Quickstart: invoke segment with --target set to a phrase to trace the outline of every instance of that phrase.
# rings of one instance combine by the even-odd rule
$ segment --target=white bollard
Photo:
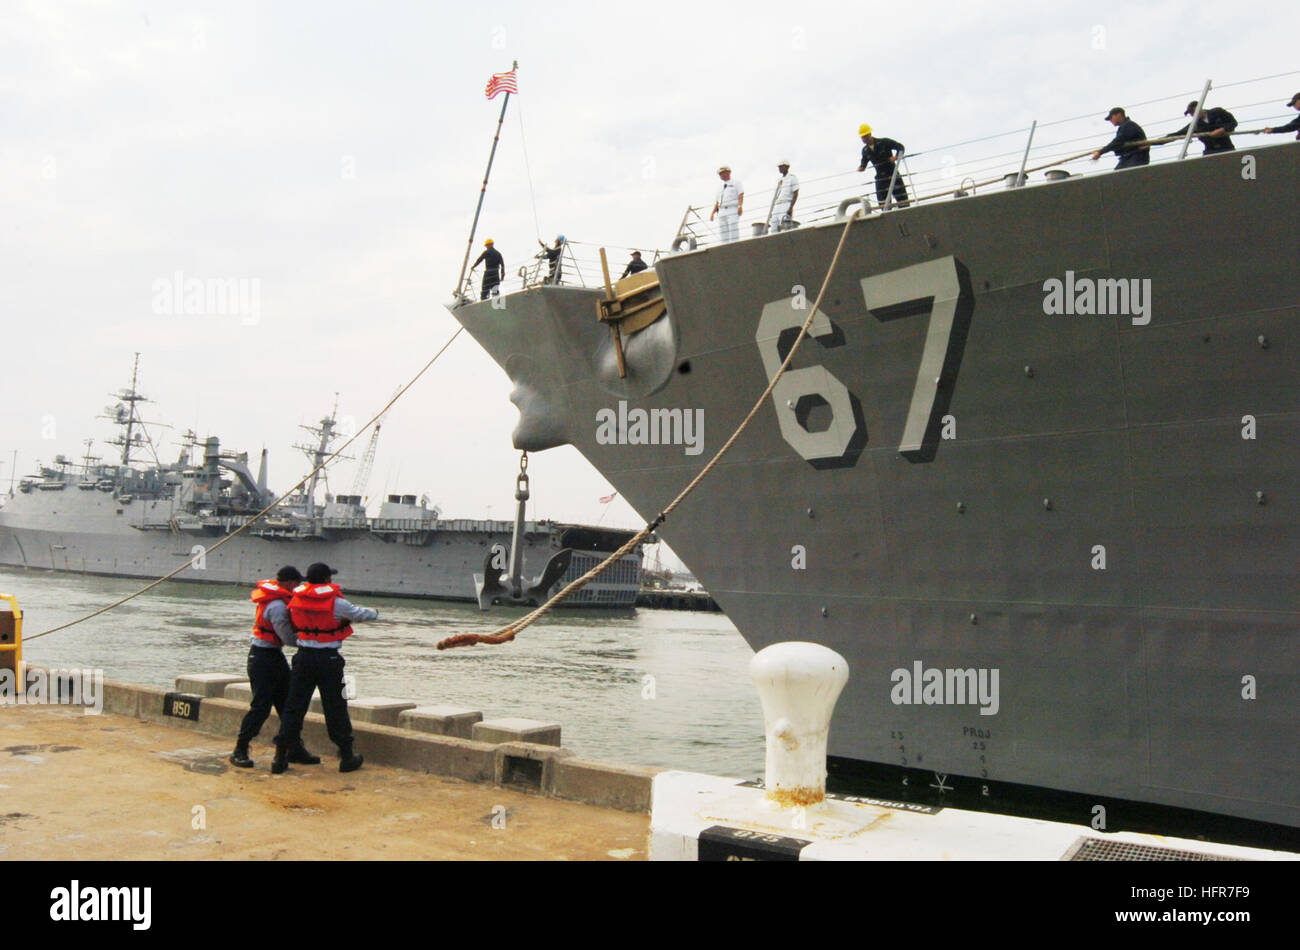
[[[826,759],[830,719],[835,704],[849,676],[848,662],[835,651],[821,645],[807,642],[785,642],[771,645],[758,652],[751,661],[750,672],[759,693],[764,715],[766,742],[766,798],[780,806],[806,806],[821,803],[825,797]]]

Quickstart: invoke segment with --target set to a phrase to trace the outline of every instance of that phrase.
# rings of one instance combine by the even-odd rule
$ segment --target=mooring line
[[[570,583],[541,606],[536,608],[519,620],[490,634],[460,634],[438,641],[437,649],[441,650],[484,643],[499,644],[513,640],[517,634],[545,615],[560,601],[602,573],[634,548],[659,526],[714,468],[763,407],[786,370],[809,330],[835,271],[852,223],[860,214],[862,208],[855,208],[848,216],[836,249],[818,295],[787,356],[743,421],[707,464],[677,496],[650,522],[604,561]]]
[[[465,329],[461,325],[406,385],[399,390],[386,405],[350,438],[297,483],[234,531],[223,537],[205,551],[205,555],[212,552],[250,527],[305,484],[316,474],[321,471],[373,425],[415,384],[460,334]],[[149,591],[180,573],[192,564],[192,559],[185,562],[169,573],[156,579],[146,586],[115,602],[77,619],[24,638],[26,642],[69,628],[107,612]]]

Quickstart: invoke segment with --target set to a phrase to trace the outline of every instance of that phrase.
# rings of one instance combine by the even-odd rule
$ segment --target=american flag
[[[614,491],[614,493],[601,497],[598,501],[602,504],[608,504],[616,497],[618,493]]]
[[[485,94],[488,99],[492,99],[501,92],[518,93],[515,71],[513,69],[508,72],[494,74],[486,85]]]

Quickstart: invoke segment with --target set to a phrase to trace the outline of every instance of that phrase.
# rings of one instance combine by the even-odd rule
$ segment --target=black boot
[[[241,768],[250,768],[254,767],[255,763],[249,756],[249,749],[248,742],[241,740],[237,740],[237,744],[229,759],[232,764]]]
[[[295,764],[308,765],[319,765],[321,761],[320,757],[312,754],[305,748],[305,745],[300,742],[293,751],[288,754],[288,762]]]
[[[275,757],[271,766],[271,772],[274,774],[281,774],[288,770],[288,754],[285,746],[277,745]]]
[[[339,772],[344,773],[352,772],[361,768],[364,760],[362,756],[354,753],[351,742],[344,746],[340,746],[340,759]]]

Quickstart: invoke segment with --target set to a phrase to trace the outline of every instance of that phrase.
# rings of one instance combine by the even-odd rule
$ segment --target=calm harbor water
[[[615,761],[747,777],[761,775],[764,755],[761,708],[747,671],[752,651],[723,615],[642,609],[633,614],[565,611],[550,614],[509,644],[436,651],[436,641],[455,632],[489,632],[521,612],[497,608],[483,615],[475,605],[360,597],[355,602],[379,609],[382,620],[358,626],[344,648],[348,671],[356,676],[358,697],[381,696],[469,706],[482,710],[486,718],[517,716],[562,723],[564,745],[579,755]],[[238,587],[168,583],[97,618],[24,645],[24,660],[37,665],[103,669],[106,678],[157,686],[171,686],[177,674],[200,672],[243,673],[253,611],[246,590]],[[28,637],[96,610],[144,585],[141,580],[0,569],[0,591],[15,594],[24,613],[24,632]]]

